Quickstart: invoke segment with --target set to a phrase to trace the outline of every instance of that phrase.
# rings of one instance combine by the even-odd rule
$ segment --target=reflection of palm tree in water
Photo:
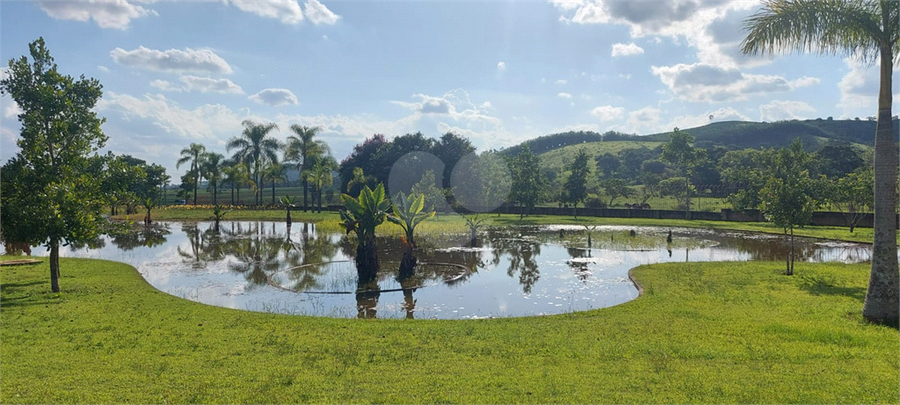
[[[358,314],[358,318],[363,319],[373,319],[377,317],[377,306],[380,295],[380,290],[376,281],[368,283],[359,283],[356,295]]]
[[[122,233],[114,235],[110,240],[113,245],[124,251],[129,251],[137,247],[154,247],[164,244],[167,240],[166,236],[170,234],[169,224],[161,223],[154,223],[150,225],[141,225],[128,230]]]

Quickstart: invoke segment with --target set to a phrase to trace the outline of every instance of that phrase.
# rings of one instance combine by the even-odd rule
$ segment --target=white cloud
[[[102,65],[98,65],[98,67],[97,67],[99,71],[106,73],[110,72],[110,69],[107,67]]]
[[[627,44],[620,43],[612,44],[611,57],[625,56],[636,55],[644,53],[644,49],[637,45],[633,43]]]
[[[132,19],[153,15],[158,16],[156,12],[134,4],[126,0],[103,0],[81,1],[64,1],[51,0],[37,2],[39,8],[52,18],[60,20],[72,20],[84,22],[93,19],[100,28],[126,29]]]
[[[186,75],[179,78],[184,84],[183,90],[189,92],[194,91],[198,91],[202,93],[208,93],[210,92],[228,94],[243,94],[243,89],[238,85],[225,78],[216,79]]]
[[[668,123],[657,129],[656,132],[669,131],[676,127],[682,129],[698,127],[714,122],[729,121],[749,121],[750,118],[734,109],[730,107],[704,112],[703,114],[692,116],[681,116],[677,117]]]
[[[127,51],[121,48],[116,48],[109,53],[112,59],[118,63],[127,66],[165,72],[203,72],[213,74],[227,74],[232,73],[232,69],[226,61],[210,50],[185,48],[185,50],[171,49],[164,51],[149,49],[141,46],[135,50]]]
[[[694,102],[719,102],[739,100],[745,100],[748,96],[778,92],[784,92],[803,87],[814,85],[820,82],[819,78],[804,77],[790,81],[780,76],[745,74],[735,68],[727,68],[701,63],[694,64],[678,64],[673,66],[651,67],[651,72],[661,80],[678,99]]]
[[[507,68],[505,62],[501,61],[497,63],[497,71],[500,72],[504,72]]]
[[[660,130],[661,116],[661,110],[654,107],[646,107],[629,113],[626,123],[619,128],[622,132],[642,134],[652,133]]]
[[[146,95],[142,98],[137,98],[129,95],[109,92],[97,103],[97,110],[107,112],[118,112],[126,120],[141,119],[150,121],[152,125],[161,129],[166,133],[178,136],[183,140],[200,140],[227,139],[241,131],[241,118],[224,105],[218,104],[206,104],[191,110],[183,108],[173,101],[160,94],[154,95]]]
[[[569,93],[561,92],[556,95],[560,98],[571,99],[572,97],[573,96]]]
[[[317,25],[321,24],[332,25],[336,23],[341,17],[331,11],[317,0],[307,0],[305,8],[306,15],[313,24]]]
[[[560,79],[555,81],[555,84],[562,85],[563,85],[567,84],[567,80],[563,79]]]
[[[304,17],[300,6],[296,0],[226,0],[242,11],[252,13],[267,18],[278,19],[284,24],[298,24],[303,21]]]
[[[625,111],[624,108],[618,107],[614,107],[610,105],[601,106],[594,108],[590,114],[598,118],[602,121],[609,121],[617,119],[622,117]]]
[[[797,119],[805,119],[812,118],[817,110],[805,102],[799,101],[793,101],[775,100],[759,107],[760,113],[760,121],[773,122],[773,121]]]
[[[164,91],[181,91],[181,88],[172,84],[171,82],[164,80],[154,80],[150,82],[150,86],[157,88]]]
[[[265,104],[273,106],[288,105],[294,105],[298,104],[298,99],[290,90],[279,88],[268,88],[270,89],[265,89],[249,97],[249,99],[261,104]]]
[[[838,84],[841,95],[837,107],[841,108],[843,117],[875,116],[880,88],[880,58],[876,60],[870,65],[864,65],[852,58],[845,58],[844,63],[850,70],[846,73]],[[900,81],[892,80],[892,92],[895,105],[900,101]],[[893,72],[900,71],[900,64],[894,64]]]

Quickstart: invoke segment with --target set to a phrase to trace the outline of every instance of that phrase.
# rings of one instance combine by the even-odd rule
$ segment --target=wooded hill
[[[705,148],[720,146],[730,149],[736,149],[768,147],[783,147],[789,145],[794,139],[799,137],[808,151],[817,150],[830,141],[847,142],[874,147],[875,121],[863,120],[848,120],[815,119],[802,121],[782,121],[769,123],[761,122],[733,121],[717,122],[694,128],[680,128],[688,132],[696,138],[695,146]],[[547,135],[526,141],[519,145],[504,149],[501,153],[515,155],[521,150],[522,145],[527,144],[534,154],[542,154],[571,145],[581,145],[596,142],[619,141],[648,142],[648,147],[652,148],[668,140],[670,132],[643,135],[627,134],[611,131],[601,134],[589,131],[579,131]],[[895,119],[894,124],[895,138],[900,132],[900,121]]]

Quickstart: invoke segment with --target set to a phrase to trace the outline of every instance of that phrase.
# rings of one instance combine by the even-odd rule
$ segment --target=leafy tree
[[[352,176],[346,185],[346,189],[348,193],[351,193],[356,186],[363,187],[375,182],[374,177],[365,175],[364,170],[359,167],[354,167],[352,171]]]
[[[219,184],[223,176],[223,168],[224,156],[218,153],[208,152],[203,155],[201,165],[201,170],[204,176],[208,181],[207,190],[213,193],[212,205],[218,205],[217,195],[218,197]]]
[[[870,62],[878,61],[880,65],[880,83],[875,141],[874,178],[874,221],[875,225],[871,274],[862,316],[871,321],[896,325],[900,320],[900,275],[898,271],[896,214],[897,210],[897,161],[891,116],[892,104],[892,76],[893,64],[900,51],[900,2],[865,0],[861,1],[769,0],[763,4],[763,8],[745,21],[748,33],[742,44],[742,52],[749,54],[799,51],[823,54],[839,54],[856,56]]]
[[[567,165],[567,169],[570,173],[565,183],[564,196],[564,201],[573,204],[575,217],[577,220],[577,205],[587,197],[587,180],[590,170],[588,163],[589,157],[585,150],[581,149],[577,153],[575,157],[569,165]]]
[[[740,189],[728,195],[727,199],[735,209],[744,211],[758,208],[761,202],[759,192],[764,186],[768,178],[768,170],[774,163],[775,151],[771,149],[742,149],[728,152],[720,158],[719,163],[722,181],[729,185],[742,187]]]
[[[91,175],[101,179],[101,192],[106,196],[110,209],[110,215],[117,215],[119,206],[126,205],[126,214],[132,213],[128,207],[133,207],[140,199],[138,192],[148,175],[140,165],[136,165],[124,156],[116,156],[110,152],[105,156],[94,163],[101,163],[88,170]]]
[[[629,188],[627,182],[622,179],[610,177],[601,180],[601,186],[604,190],[605,194],[610,198],[609,201],[608,206],[612,206],[615,199],[619,197],[624,197],[626,198],[634,195],[633,189]]]
[[[32,62],[25,56],[9,61],[8,76],[0,81],[0,94],[9,94],[23,111],[18,117],[21,127],[20,138],[16,141],[21,151],[0,170],[0,217],[0,234],[5,241],[33,244],[46,244],[50,251],[50,264],[51,290],[55,293],[59,292],[59,244],[84,243],[94,240],[104,229],[105,220],[100,213],[105,201],[100,190],[101,179],[88,173],[89,167],[99,159],[96,152],[107,140],[100,127],[104,121],[92,111],[102,94],[102,87],[96,79],[87,79],[82,75],[78,81],[59,72],[42,37],[28,45]]]
[[[833,206],[837,208],[844,214],[851,233],[853,233],[855,227],[865,215],[872,207],[874,200],[874,174],[871,168],[860,168],[835,181],[831,193],[831,202]]]
[[[363,183],[355,183],[360,185],[360,189],[356,189],[348,187],[349,182],[354,178],[354,172],[358,168],[371,177],[373,183],[378,181],[376,175],[380,169],[380,164],[379,158],[382,154],[382,149],[390,147],[388,142],[383,135],[377,134],[372,137],[367,139],[361,144],[355,145],[350,155],[346,159],[341,162],[339,170],[340,176],[342,182],[341,189],[346,190],[353,195],[357,195],[361,189]],[[388,177],[386,173],[383,182]]]
[[[277,152],[282,149],[281,143],[275,139],[267,136],[273,129],[277,129],[277,125],[273,123],[265,124],[258,124],[249,119],[242,122],[244,129],[240,137],[234,137],[226,143],[227,150],[237,149],[234,156],[234,160],[242,162],[253,168],[252,178],[259,189],[262,184],[262,169],[267,162],[277,162]],[[256,205],[261,204],[261,196],[258,191],[255,196],[255,201]]]
[[[240,162],[236,162],[232,160],[228,160],[228,163],[223,170],[225,180],[231,185],[231,205],[235,205],[235,201],[240,202],[240,187],[246,185],[249,187],[254,186],[250,178],[249,170],[245,164]],[[235,200],[235,187],[237,190],[237,200]]]
[[[181,158],[176,163],[176,168],[180,168],[181,165],[190,162],[190,168],[188,172],[191,174],[191,179],[190,184],[193,185],[193,205],[197,205],[197,192],[202,174],[201,166],[206,149],[202,144],[193,143],[180,151]]]
[[[294,124],[290,128],[296,135],[289,136],[287,139],[287,145],[285,151],[285,160],[297,162],[297,166],[302,184],[304,195],[303,203],[305,212],[308,206],[308,176],[305,175],[307,171],[311,169],[314,163],[323,156],[329,153],[330,149],[325,141],[313,139],[321,131],[321,127],[311,127]]]
[[[452,193],[455,203],[473,212],[487,212],[496,208],[508,199],[511,186],[511,178],[507,162],[497,153],[492,151],[487,151],[480,154],[471,153],[465,156],[456,163],[451,176]]]
[[[673,165],[676,173],[678,177],[686,179],[687,183],[682,190],[684,193],[684,204],[686,216],[689,220],[691,205],[690,198],[694,188],[691,182],[691,178],[694,174],[696,168],[704,163],[706,159],[706,153],[705,149],[693,147],[694,137],[687,133],[676,128],[670,136],[670,141],[662,146],[662,153],[660,159]]]
[[[443,135],[431,148],[431,152],[444,163],[444,170],[441,187],[445,189],[452,189],[451,180],[452,172],[462,157],[474,152],[475,148],[468,138],[449,132]]]
[[[863,166],[864,162],[863,160],[851,145],[845,142],[831,142],[815,153],[820,166],[819,172],[831,178],[841,178]]]
[[[425,200],[425,205],[426,209],[431,210],[446,209],[445,197],[441,189],[436,186],[437,182],[435,178],[435,173],[431,170],[426,170],[419,182],[418,182],[412,186],[410,194],[413,195],[423,195]]]
[[[667,196],[671,196],[675,198],[679,208],[687,207],[689,203],[689,197],[691,193],[695,192],[695,189],[688,178],[684,177],[671,177],[664,180],[660,181],[658,186],[660,195]]]
[[[596,163],[598,171],[600,171],[603,176],[608,177],[612,177],[619,169],[622,164],[619,157],[610,153],[606,153],[596,158]]]
[[[358,198],[345,194],[340,195],[345,208],[340,211],[341,225],[347,233],[354,232],[357,237],[356,262],[360,284],[365,284],[375,280],[380,266],[378,260],[375,242],[375,228],[383,223],[391,206],[390,200],[385,197],[383,184],[379,184],[374,191],[367,186],[364,186]]]
[[[786,265],[786,275],[792,275],[794,268],[794,228],[806,224],[810,221],[813,211],[819,206],[821,201],[813,197],[816,193],[813,181],[809,174],[809,170],[805,168],[813,158],[803,150],[799,137],[790,147],[779,149],[772,168],[768,171],[769,175],[765,185],[759,193],[761,203],[760,208],[764,213],[767,219],[783,229],[786,238],[790,233],[790,252]]]
[[[540,166],[539,157],[533,154],[527,144],[521,148],[521,152],[513,158],[510,167],[512,179],[511,198],[511,202],[520,206],[524,209],[520,214],[520,218],[533,209],[536,204],[540,202],[543,183],[539,169]]]

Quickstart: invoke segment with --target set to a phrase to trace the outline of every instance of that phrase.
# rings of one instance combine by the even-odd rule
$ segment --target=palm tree
[[[896,325],[900,319],[900,273],[898,269],[896,237],[897,181],[897,156],[894,152],[893,125],[891,116],[892,102],[892,69],[895,55],[900,53],[900,2],[893,1],[813,0],[766,0],[761,10],[746,20],[745,25],[748,34],[742,44],[742,51],[747,54],[785,52],[795,51],[834,55],[838,54],[855,56],[866,62],[873,62],[880,59],[880,85],[876,131],[874,168],[875,178],[874,238],[871,274],[863,311],[863,317],[872,322]]]
[[[284,172],[284,166],[276,161],[272,161],[265,166],[262,170],[262,175],[261,180],[271,180],[272,187],[272,197],[271,204],[275,206],[275,186],[276,182],[280,182],[286,179]]]
[[[194,186],[193,206],[197,204],[197,190],[201,176],[200,165],[202,161],[203,154],[205,153],[205,148],[202,144],[192,143],[189,146],[181,150],[180,155],[182,156],[176,163],[176,169],[185,163],[190,162],[190,169],[188,172],[192,174]]]
[[[283,148],[281,144],[278,140],[266,136],[272,129],[277,129],[277,125],[273,123],[265,124],[258,124],[250,120],[246,120],[241,123],[245,128],[240,137],[235,137],[228,141],[226,145],[227,150],[238,149],[233,158],[237,161],[241,161],[249,166],[253,167],[252,177],[256,185],[261,185],[261,168],[266,161],[277,162],[277,152]],[[257,192],[255,202],[255,204],[260,205],[260,196]]]
[[[321,212],[322,204],[322,192],[324,187],[333,184],[333,179],[332,172],[338,167],[337,163],[333,157],[329,156],[325,156],[317,160],[315,164],[311,168],[307,174],[306,180],[313,185],[315,192],[313,197],[315,202],[317,200],[317,212]]]
[[[208,189],[211,189],[213,193],[212,205],[217,205],[217,194],[219,186],[219,183],[223,176],[224,160],[223,162],[224,156],[218,153],[210,152],[203,155],[201,166],[201,171],[203,175],[208,181]]]
[[[296,135],[287,137],[287,145],[285,153],[285,160],[296,162],[302,184],[304,195],[304,211],[306,211],[308,206],[308,181],[305,172],[311,169],[315,161],[330,152],[328,145],[323,141],[313,139],[321,131],[321,127],[311,127],[294,124],[290,128]]]

